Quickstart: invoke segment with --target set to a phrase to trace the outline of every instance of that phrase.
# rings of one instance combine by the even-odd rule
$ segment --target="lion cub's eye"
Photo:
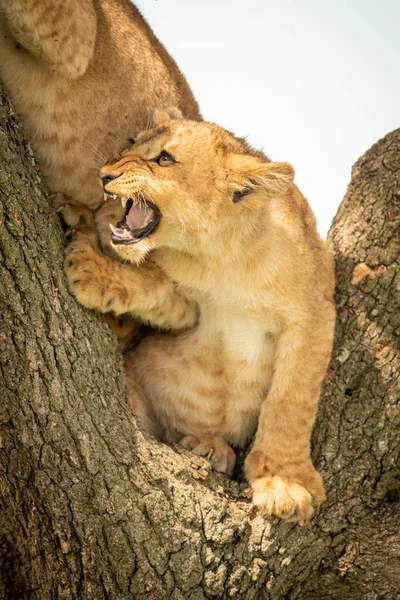
[[[161,166],[165,167],[175,163],[175,161],[173,157],[168,153],[164,151],[159,155],[159,156],[151,160]]]

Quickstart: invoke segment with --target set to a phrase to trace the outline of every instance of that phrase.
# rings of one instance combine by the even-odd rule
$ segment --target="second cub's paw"
[[[300,466],[295,467],[289,464],[275,472],[271,472],[266,466],[268,462],[261,452],[256,451],[250,453],[245,463],[246,475],[253,489],[253,502],[262,513],[284,519],[290,522],[296,522],[302,525],[309,521],[314,511],[314,507],[322,503],[326,499],[321,477],[309,461]]]
[[[218,436],[207,435],[201,436],[187,435],[178,443],[182,446],[191,451],[198,456],[202,456],[210,460],[212,466],[215,470],[231,476],[232,474],[236,458],[234,451],[232,449],[222,437]]]

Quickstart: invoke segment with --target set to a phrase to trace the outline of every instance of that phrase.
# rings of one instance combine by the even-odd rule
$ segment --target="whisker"
[[[81,148],[84,150],[89,151],[92,155],[95,160],[96,158],[96,163],[92,165],[95,167],[98,166],[98,169],[99,168],[107,162],[108,158],[105,154],[104,151],[102,151],[91,142],[87,141],[83,144],[81,144]],[[98,158],[99,164],[97,161]]]
[[[147,120],[146,125],[144,130],[148,130],[151,129],[153,115],[153,111],[150,111],[150,108],[147,108]]]
[[[181,226],[181,230],[179,236],[179,240],[181,239],[186,231],[186,228],[185,223],[181,216],[178,214],[177,216]]]

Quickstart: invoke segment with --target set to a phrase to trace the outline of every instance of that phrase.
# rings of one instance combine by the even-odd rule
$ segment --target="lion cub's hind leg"
[[[222,437],[211,435],[187,435],[180,440],[179,444],[185,448],[192,451],[196,455],[205,457],[209,460],[213,468],[217,471],[231,476],[232,474],[236,458],[234,451]]]
[[[124,362],[125,372],[125,380],[129,404],[133,412],[138,419],[140,424],[144,430],[155,438],[160,441],[164,438],[164,430],[158,421],[151,404],[143,390],[131,375],[132,370],[131,365],[131,357],[127,355]]]

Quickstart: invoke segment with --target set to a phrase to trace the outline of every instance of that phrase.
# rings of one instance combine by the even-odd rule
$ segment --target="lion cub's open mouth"
[[[124,244],[126,245],[136,243],[148,236],[155,231],[159,224],[162,216],[157,206],[149,201],[139,200],[138,198],[132,199],[120,198],[124,207],[126,203],[126,212],[123,220],[117,223],[116,227],[109,225],[112,231],[111,238],[113,244]]]

